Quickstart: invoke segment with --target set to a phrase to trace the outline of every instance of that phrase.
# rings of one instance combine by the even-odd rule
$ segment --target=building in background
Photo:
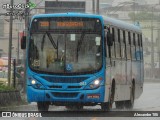
[[[154,51],[155,69],[156,71],[160,69],[160,63],[159,65],[160,59],[160,18],[158,18],[159,15],[160,17],[160,6],[157,4],[160,4],[160,0],[108,0],[99,0],[100,2],[100,14],[116,18],[133,24],[138,21],[139,21],[141,27],[142,27],[144,38],[144,50],[145,64],[145,68],[149,71],[145,74],[149,76],[150,76],[151,58],[151,42],[152,38],[151,33],[153,30]],[[8,54],[9,31],[9,16],[5,16],[1,15],[0,18],[0,55],[3,56],[7,56]],[[13,24],[13,30],[12,51],[12,56],[16,58],[18,50],[18,36],[19,38],[18,33],[23,31],[24,30],[25,22],[24,20],[14,19]],[[36,14],[45,13],[45,1],[58,1],[56,0],[29,0],[32,2],[38,5],[36,7],[31,9],[30,12],[31,18],[31,16]],[[85,2],[85,12],[87,13],[91,13],[93,12],[92,3],[93,0],[77,0],[80,2]],[[3,10],[2,5],[5,4],[10,3],[10,0],[1,0],[0,5],[0,9],[1,13],[5,13],[8,11],[4,9]],[[145,13],[145,15],[150,15],[149,19],[145,19],[137,20],[137,16],[139,13],[139,16],[144,15],[143,13]],[[24,1],[20,0],[14,0],[14,4],[24,3]],[[24,57],[23,56],[23,51],[20,50],[20,58]],[[76,0],[57,0],[60,1],[78,1]],[[157,16],[157,19],[153,19],[152,15]],[[153,28],[152,30],[151,23],[152,21],[153,23]],[[95,3],[95,9],[96,7],[96,1]],[[153,7],[154,5],[154,9],[150,9]]]

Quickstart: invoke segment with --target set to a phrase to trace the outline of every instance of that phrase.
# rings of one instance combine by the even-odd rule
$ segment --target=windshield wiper
[[[46,31],[47,32],[43,35],[41,47],[41,50],[43,50],[45,39],[45,35],[47,34],[48,37],[54,48],[57,49],[57,45],[55,43],[50,33]]]
[[[46,32],[49,39],[55,49],[57,49],[57,46],[54,41],[50,33],[48,32]]]
[[[77,49],[77,55],[76,53],[77,56],[76,57],[78,62],[78,52],[80,51],[82,43],[83,43],[84,37],[85,36],[84,31],[81,35],[81,37],[79,41],[78,40]]]
[[[45,39],[45,36],[46,32],[43,36],[41,46],[41,50],[43,51]]]

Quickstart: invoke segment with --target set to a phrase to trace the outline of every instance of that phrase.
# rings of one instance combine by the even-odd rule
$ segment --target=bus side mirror
[[[107,38],[106,36],[107,42],[107,44],[108,46],[112,46],[113,44],[113,38],[112,34],[108,33],[107,34]]]
[[[21,49],[26,49],[26,36],[22,36],[21,41]]]

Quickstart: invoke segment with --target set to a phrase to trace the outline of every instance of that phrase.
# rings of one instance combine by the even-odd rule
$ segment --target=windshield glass
[[[95,33],[84,33],[86,32],[69,33],[65,32],[61,33],[46,32],[36,33],[31,34],[29,52],[29,66],[30,66],[32,70],[40,71],[41,72],[58,73],[62,74],[67,73],[76,73],[93,72],[100,69],[102,65],[102,49],[101,34]]]

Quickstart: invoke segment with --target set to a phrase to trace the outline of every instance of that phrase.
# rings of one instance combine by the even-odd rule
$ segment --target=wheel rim
[[[112,108],[114,97],[113,90],[111,90],[111,94],[110,99],[109,107]]]
[[[113,98],[112,99],[113,96],[110,97],[110,101],[109,105],[110,109],[112,108]]]

